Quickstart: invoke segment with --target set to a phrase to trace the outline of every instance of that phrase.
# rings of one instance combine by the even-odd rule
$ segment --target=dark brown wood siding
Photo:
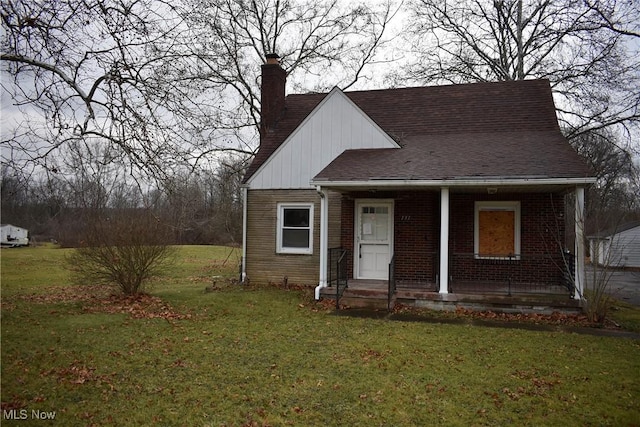
[[[320,239],[320,197],[315,190],[249,190],[247,196],[247,243],[245,263],[247,276],[252,283],[282,282],[284,277],[288,277],[288,283],[314,286],[318,284],[319,279]],[[277,204],[282,203],[314,203],[313,234],[313,253],[309,255],[305,254],[278,254],[276,246],[277,220]],[[329,200],[329,248],[340,246],[341,208],[341,195],[329,192],[328,196]]]

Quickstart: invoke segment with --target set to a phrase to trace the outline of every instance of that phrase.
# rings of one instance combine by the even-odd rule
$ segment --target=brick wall
[[[438,263],[437,251],[439,243],[439,192],[429,191],[415,191],[413,192],[391,192],[377,193],[375,198],[386,199],[394,199],[394,247],[396,258],[396,276],[398,280],[434,282]],[[342,206],[342,247],[349,250],[349,277],[353,277],[354,235],[354,224],[355,200],[361,198],[372,199],[371,193],[352,193],[343,197]]]
[[[564,237],[564,202],[563,195],[558,193],[520,193],[496,195],[478,194],[459,194],[453,193],[451,197],[450,214],[450,274],[454,281],[507,281],[510,276],[513,282],[558,284],[562,279],[562,259],[560,250]],[[521,259],[516,261],[474,259],[474,201],[520,201],[521,219]]]
[[[408,192],[401,193],[395,204],[395,216],[394,220],[395,232],[396,278],[400,280],[427,282],[434,282],[438,267],[439,231],[440,227],[439,208],[439,192]]]
[[[561,193],[520,193],[489,195],[485,193],[472,193],[464,194],[452,192],[450,199],[450,274],[454,280],[493,281],[503,281],[511,277],[513,281],[532,283],[556,283],[562,280],[560,248],[559,244],[564,235],[564,199]],[[380,198],[394,198],[394,246],[396,258],[396,276],[398,280],[434,282],[439,269],[440,203],[440,191],[414,191],[380,194],[375,195]],[[491,260],[478,260],[474,258],[474,201],[521,201],[521,259],[517,261]],[[370,193],[352,193],[342,197],[342,217],[341,246],[349,250],[349,277],[353,277],[354,233],[354,220],[355,198],[372,198]]]

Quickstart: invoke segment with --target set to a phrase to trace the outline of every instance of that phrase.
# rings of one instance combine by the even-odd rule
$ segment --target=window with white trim
[[[520,202],[516,201],[486,202],[477,201],[475,205],[474,228],[474,249],[475,257],[479,259],[520,259]]]
[[[277,253],[304,254],[313,254],[313,230],[314,208],[313,203],[279,203],[277,206]]]

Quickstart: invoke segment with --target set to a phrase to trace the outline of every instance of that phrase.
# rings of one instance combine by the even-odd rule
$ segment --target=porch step
[[[451,311],[460,308],[476,311],[488,311],[508,313],[526,313],[549,314],[560,312],[571,314],[576,314],[582,311],[581,301],[562,297],[554,297],[535,295],[501,296],[495,296],[464,294],[455,294],[441,295],[435,294],[428,298],[397,298],[397,303],[436,310]]]
[[[340,299],[340,304],[346,306],[356,308],[385,309],[386,311],[388,302],[386,293],[381,293],[380,290],[352,289],[346,288]],[[321,290],[321,297],[327,299],[335,300],[335,288],[328,287]]]
[[[550,314],[554,312],[579,313],[582,309],[580,301],[557,295],[530,295],[524,294],[511,296],[466,294],[442,294],[418,289],[404,290],[399,289],[392,299],[392,307],[396,304],[425,308],[443,311],[454,311],[457,307],[478,311],[489,311],[511,313],[529,313]],[[353,289],[347,288],[340,300],[341,305],[356,308],[387,309],[387,292],[382,289]],[[321,294],[322,298],[335,300],[335,288],[323,288]]]

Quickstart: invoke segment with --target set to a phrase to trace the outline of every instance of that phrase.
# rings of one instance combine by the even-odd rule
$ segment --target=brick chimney
[[[269,130],[273,129],[284,111],[285,99],[286,71],[280,66],[279,57],[276,53],[266,55],[266,63],[262,65],[261,100],[261,117],[260,132],[261,136],[266,135]]]

